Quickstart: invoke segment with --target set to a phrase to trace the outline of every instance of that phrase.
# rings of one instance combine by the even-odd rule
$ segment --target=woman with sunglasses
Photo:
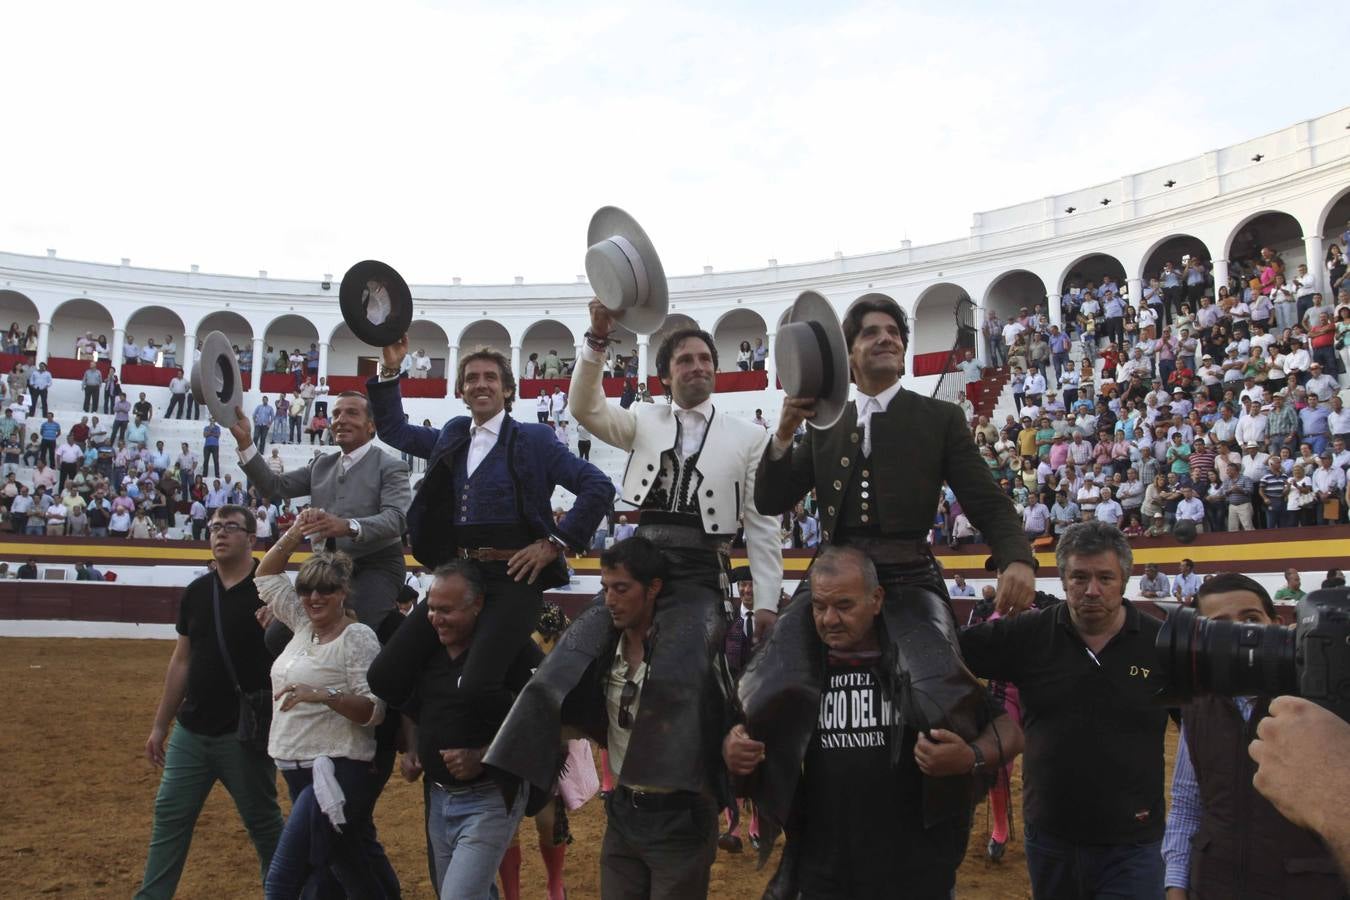
[[[302,564],[293,588],[284,568],[303,540],[304,529],[321,514],[306,508],[260,562],[254,577],[268,612],[295,633],[270,670],[275,702],[268,748],[288,786],[293,807],[266,878],[266,898],[299,898],[312,876],[323,883],[332,873],[350,898],[386,897],[386,885],[392,874],[385,862],[378,875],[373,859],[385,860],[368,826],[380,784],[371,765],[376,751],[375,728],[383,719],[386,705],[372,693],[365,674],[381,648],[374,631],[358,622],[348,603],[353,561],[345,553],[316,553]]]

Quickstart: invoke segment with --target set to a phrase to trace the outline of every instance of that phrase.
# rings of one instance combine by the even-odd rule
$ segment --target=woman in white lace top
[[[347,601],[353,562],[344,554],[317,553],[301,565],[294,588],[284,570],[314,516],[306,509],[266,555],[256,570],[255,579],[268,613],[294,631],[294,637],[273,664],[271,674],[275,700],[268,748],[287,783],[293,807],[266,879],[266,898],[297,898],[322,860],[350,897],[375,897],[383,895],[361,836],[380,789],[370,764],[375,754],[374,728],[383,718],[386,706],[370,690],[365,674],[380,648],[375,632],[356,621]]]

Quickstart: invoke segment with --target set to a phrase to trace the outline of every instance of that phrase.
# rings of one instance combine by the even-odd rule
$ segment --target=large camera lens
[[[1167,619],[1157,637],[1156,646],[1168,697],[1185,701],[1199,694],[1215,694],[1225,696],[1273,696],[1298,693],[1295,653],[1295,629],[1287,627],[1213,620],[1199,616],[1192,609],[1178,608]]]

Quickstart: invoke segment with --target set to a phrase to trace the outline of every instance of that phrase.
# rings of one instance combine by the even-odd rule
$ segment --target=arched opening
[[[741,344],[746,343],[752,352],[757,340],[767,345],[767,329],[764,319],[756,312],[750,309],[736,308],[727,312],[719,319],[712,332],[719,357],[719,371],[732,372],[740,371],[738,360]],[[746,362],[747,367],[751,367],[751,362]]]
[[[297,354],[306,357],[305,368],[300,378],[308,377],[317,381],[318,343],[319,337],[316,327],[307,319],[300,316],[287,314],[272,320],[264,330],[263,372],[260,381],[261,390],[265,393],[292,392],[298,388],[297,378],[290,370],[290,357]]]
[[[1144,255],[1143,266],[1138,276],[1146,287],[1152,278],[1161,281],[1168,262],[1176,272],[1182,273],[1191,259],[1201,259],[1209,268],[1212,257],[1206,244],[1200,239],[1190,235],[1180,234],[1166,237],[1158,241],[1150,251]]]
[[[1350,188],[1345,188],[1329,202],[1319,218],[1319,233],[1328,243],[1336,242],[1344,252],[1350,240]]]
[[[23,355],[26,343],[25,339],[31,326],[35,337],[39,315],[36,305],[29,297],[19,292],[10,290],[0,290],[0,351],[8,355]],[[12,328],[17,333],[17,337],[8,337]],[[3,371],[9,371],[10,366],[6,365]]]
[[[702,327],[695,320],[686,315],[677,313],[668,315],[661,328],[651,335],[649,340],[648,363],[648,370],[647,375],[656,375],[656,358],[661,345],[667,337],[678,331],[686,329],[697,329]],[[719,369],[725,368],[725,362],[721,360],[719,352]]]
[[[1066,267],[1058,286],[1060,297],[1076,289],[1082,291],[1099,288],[1108,277],[1116,286],[1118,294],[1126,286],[1127,278],[1125,267],[1117,258],[1108,254],[1094,253],[1081,257]]]
[[[60,367],[54,360],[75,360],[77,356],[76,343],[90,335],[111,353],[113,352],[113,318],[110,312],[98,302],[87,298],[74,298],[61,303],[51,314],[51,329],[48,345],[49,367],[60,377],[70,377],[59,374]],[[87,361],[75,367],[81,372],[87,367]],[[123,360],[112,360],[113,365],[120,366]],[[181,345],[182,336],[180,332],[178,340]]]
[[[1268,249],[1284,263],[1286,275],[1296,272],[1297,265],[1307,263],[1302,227],[1294,216],[1280,211],[1263,211],[1247,218],[1232,231],[1226,243],[1226,255],[1229,262],[1230,279],[1237,279],[1240,283],[1258,275],[1262,257],[1262,251]]]
[[[1000,319],[1005,322],[1016,317],[1024,310],[1029,314],[1039,314],[1048,321],[1049,311],[1046,286],[1041,277],[1027,270],[1014,270],[998,276],[986,291],[983,304],[986,311],[995,311]]]
[[[971,302],[968,292],[962,287],[953,283],[942,282],[928,287],[919,295],[909,322],[912,359],[906,373],[912,377],[939,374],[945,369],[953,346],[961,333],[957,316],[960,307]],[[973,341],[968,345],[973,348]]]
[[[129,345],[134,337],[136,345],[142,349],[141,364],[150,364],[152,357],[155,365],[165,368],[183,368],[190,371],[192,354],[184,345],[185,328],[181,316],[169,309],[158,306],[140,307],[132,314],[126,325],[126,340]],[[153,354],[147,347],[152,341],[154,346]]]
[[[237,352],[251,356],[252,351],[253,329],[248,320],[238,313],[224,310],[210,313],[198,322],[196,329],[196,340],[198,344],[211,332],[218,331],[224,335]]]
[[[481,319],[473,322],[461,332],[458,341],[461,357],[482,348],[490,348],[509,356],[511,344],[510,335],[504,326],[493,320]]]
[[[550,377],[564,377],[570,370],[576,355],[576,339],[570,328],[555,320],[546,319],[532,323],[525,332],[521,340],[521,360],[522,372],[529,372],[532,368],[529,364],[531,356],[535,356],[534,377],[543,379],[545,362],[550,354],[556,355],[560,366],[556,373],[550,373]]]

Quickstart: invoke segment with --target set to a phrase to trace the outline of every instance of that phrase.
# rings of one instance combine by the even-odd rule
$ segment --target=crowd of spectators
[[[998,425],[965,401],[979,451],[999,484],[1012,497],[1031,539],[1056,535],[1070,523],[1094,518],[1120,526],[1127,535],[1161,535],[1188,521],[1199,531],[1233,531],[1346,522],[1350,419],[1340,396],[1350,364],[1350,294],[1343,269],[1330,266],[1339,249],[1334,244],[1327,265],[1340,294],[1335,308],[1326,303],[1302,264],[1292,274],[1268,247],[1253,261],[1235,264],[1232,284],[1216,286],[1204,261],[1184,256],[1179,267],[1168,261],[1134,305],[1111,277],[1070,287],[1062,299],[1064,328],[1051,323],[1039,304],[1004,323],[991,311],[984,326],[992,364],[1009,366],[1015,412]],[[975,542],[979,536],[952,498],[939,511],[935,531],[951,543]],[[961,365],[968,382],[982,377],[977,361]],[[1071,362],[1075,343],[1081,364]]]

